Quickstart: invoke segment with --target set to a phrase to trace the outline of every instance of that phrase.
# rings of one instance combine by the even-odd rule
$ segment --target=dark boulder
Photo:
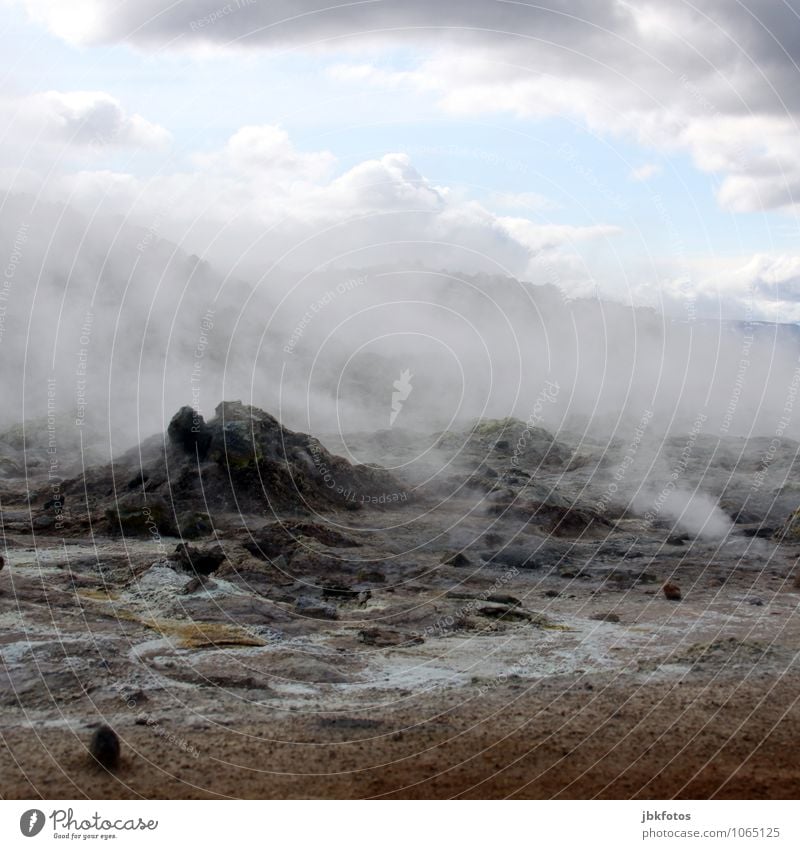
[[[201,549],[181,542],[176,548],[174,553],[169,559],[187,571],[199,575],[208,575],[216,571],[226,559],[225,552],[219,544]]]
[[[119,533],[130,536],[151,536],[156,538],[162,535],[173,536],[178,535],[172,510],[164,498],[157,495],[145,496],[139,493],[126,493],[115,500],[105,511],[105,517],[109,524],[109,530],[113,533]]]
[[[168,426],[167,433],[170,443],[184,452],[197,457],[202,460],[206,458],[212,441],[212,434],[201,415],[189,406],[183,406],[173,417]]]
[[[460,568],[470,567],[472,565],[470,560],[464,553],[459,551],[460,552],[448,552],[443,555],[441,561],[442,564]]]
[[[297,550],[300,538],[304,537],[311,538],[329,548],[344,548],[357,547],[362,545],[357,539],[342,533],[323,523],[304,520],[290,520],[281,522],[273,522],[258,531],[253,538],[243,543],[243,547],[254,556],[263,559],[271,560],[281,555],[289,556]]]
[[[180,536],[184,539],[196,539],[210,534],[214,531],[211,519],[207,513],[201,513],[192,511],[188,511],[181,514],[178,520],[178,524]]]
[[[119,738],[112,728],[107,725],[102,725],[94,731],[89,744],[89,752],[98,764],[108,770],[115,770],[119,765],[121,748]]]

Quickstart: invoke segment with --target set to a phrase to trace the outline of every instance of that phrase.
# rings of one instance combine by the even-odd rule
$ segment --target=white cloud
[[[631,179],[636,182],[645,182],[650,180],[657,176],[661,173],[662,169],[660,165],[656,163],[646,163],[633,169],[630,174]]]
[[[620,234],[622,230],[618,226],[601,224],[586,226],[558,225],[551,224],[547,225],[537,224],[527,219],[510,217],[503,217],[498,219],[501,224],[515,239],[528,246],[532,252],[548,250],[588,240],[606,238]]]
[[[748,4],[709,0],[701,10],[679,0],[556,0],[542,7],[514,3],[405,0],[336,5],[320,0],[273,0],[269,3],[192,0],[167,5],[157,0],[83,0],[65,5],[61,0],[17,0],[33,18],[67,41],[83,44],[129,42],[142,49],[181,50],[285,48],[345,53],[393,45],[422,47],[408,67],[377,67],[367,62],[335,61],[328,75],[345,86],[407,87],[436,96],[442,108],[459,116],[504,111],[528,118],[563,115],[585,121],[592,130],[609,135],[626,135],[661,152],[689,151],[699,169],[722,175],[719,203],[735,212],[794,206],[800,186],[800,147],[795,143],[800,112],[798,13],[794,3],[753,0]],[[147,129],[139,126],[134,135],[148,135]]]
[[[164,148],[172,138],[166,129],[148,121],[140,115],[127,113],[117,99],[102,91],[47,91],[4,101],[4,108],[9,118],[10,135],[24,143],[45,142],[97,151],[119,147]]]
[[[229,139],[222,151],[209,155],[199,155],[194,158],[198,165],[209,169],[216,168],[228,169],[236,173],[245,173],[256,179],[266,178],[273,181],[290,180],[317,180],[329,174],[336,158],[328,152],[303,153],[297,150],[291,142],[287,132],[280,127],[268,125],[242,127]]]
[[[713,86],[702,86],[709,96],[687,78],[662,71],[651,76],[646,94],[635,76],[609,80],[607,74],[562,73],[554,60],[552,74],[525,68],[522,58],[516,63],[512,52],[502,63],[491,48],[469,51],[447,48],[424,61],[416,74],[407,75],[399,81],[421,90],[437,92],[442,109],[459,116],[505,111],[529,119],[563,116],[584,120],[593,131],[609,135],[628,135],[641,144],[663,152],[688,151],[699,170],[724,175],[718,198],[722,206],[733,211],[750,211],[793,206],[800,196],[800,147],[796,143],[799,128],[796,116],[739,110],[723,111],[724,101],[714,98]],[[648,180],[660,173],[659,165],[647,164],[632,171],[632,180]]]
[[[56,0],[3,0],[4,5],[23,5],[31,18],[33,20],[44,25],[52,32],[68,42],[76,44],[85,44],[94,42],[100,39],[107,26],[106,5],[98,0],[70,0],[69,4]]]
[[[679,275],[667,277],[655,293],[652,286],[640,283],[631,292],[631,302],[646,303],[665,308],[668,313],[680,316],[690,314],[699,319],[732,319],[783,323],[800,322],[800,255],[757,253],[743,257],[705,259],[690,263]]]
[[[417,170],[406,153],[391,153],[359,163],[337,174],[335,157],[328,151],[300,152],[283,129],[271,126],[247,127],[236,132],[220,150],[196,159],[197,170],[153,176],[146,180],[130,175],[97,170],[64,175],[52,184],[59,196],[88,211],[100,205],[121,214],[131,213],[144,226],[158,216],[162,234],[228,268],[238,264],[257,278],[271,260],[295,267],[311,267],[320,263],[424,262],[436,267],[471,271],[479,269],[522,276],[537,270],[533,259],[547,252],[549,265],[561,267],[560,279],[565,287],[585,285],[586,272],[576,260],[579,243],[606,238],[618,232],[617,228],[602,224],[582,227],[563,224],[539,224],[522,217],[501,217],[480,203],[462,198],[445,186],[435,185]]]

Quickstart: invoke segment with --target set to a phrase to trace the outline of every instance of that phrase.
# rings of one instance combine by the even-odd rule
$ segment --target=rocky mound
[[[449,430],[440,434],[438,443],[441,448],[455,448],[468,453],[478,452],[488,460],[509,462],[513,467],[532,470],[550,467],[563,468],[572,460],[573,453],[569,447],[559,442],[545,429],[512,417],[500,419],[481,419],[476,421],[465,431],[458,433]]]
[[[409,495],[389,473],[377,466],[355,465],[329,452],[316,438],[284,428],[270,413],[238,402],[222,402],[208,423],[190,407],[182,407],[172,419],[165,435],[151,438],[113,464],[95,468],[63,485],[72,526],[77,531],[90,520],[95,531],[145,536],[170,535],[192,538],[211,533],[224,516],[302,516],[318,511],[359,508],[365,504],[384,506],[409,500]]]

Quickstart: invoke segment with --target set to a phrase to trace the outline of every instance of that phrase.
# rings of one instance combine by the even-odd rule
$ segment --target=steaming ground
[[[429,432],[397,427],[311,436],[286,430],[267,412],[228,402],[206,423],[187,408],[175,417],[166,435],[63,482],[57,504],[45,470],[4,466],[2,513],[6,565],[0,576],[0,680],[3,794],[6,798],[153,797],[531,796],[536,797],[797,797],[800,777],[792,745],[800,731],[796,562],[798,553],[796,443],[688,432],[657,442],[647,416],[626,438],[601,438],[565,428],[556,433],[511,418]],[[93,723],[111,723],[123,740],[123,765],[112,775],[91,766],[85,748]],[[665,598],[664,583],[679,587],[680,601]]]

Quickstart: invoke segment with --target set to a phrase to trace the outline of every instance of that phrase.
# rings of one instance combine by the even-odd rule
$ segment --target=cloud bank
[[[698,168],[722,176],[717,199],[727,210],[746,211],[795,207],[800,187],[800,148],[795,144],[800,97],[796,79],[800,57],[800,16],[797,2],[711,0],[699,7],[683,1],[555,0],[546,6],[478,0],[466,4],[452,0],[433,4],[419,0],[385,0],[334,6],[314,0],[271,2],[192,0],[167,6],[156,0],[84,0],[67,8],[56,0],[18,0],[32,17],[72,44],[91,45],[125,42],[143,50],[237,50],[350,51],[354,56],[376,46],[419,45],[419,60],[402,69],[361,61],[335,63],[330,72],[343,82],[403,86],[437,95],[442,109],[458,115],[503,111],[524,117],[574,116],[598,132],[628,136],[658,151],[689,153]]]

